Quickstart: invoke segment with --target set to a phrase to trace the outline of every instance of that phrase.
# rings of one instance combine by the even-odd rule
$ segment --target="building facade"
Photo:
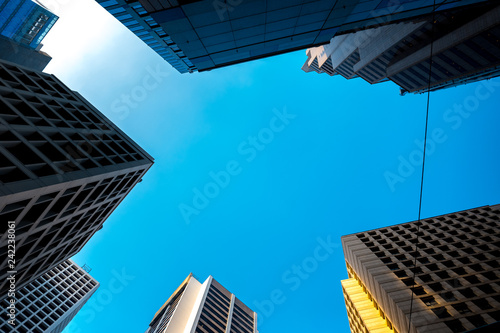
[[[46,35],[59,18],[36,0],[0,0],[0,59],[8,61],[37,70],[43,70],[50,61],[52,57],[39,50],[42,46],[41,42]]]
[[[231,333],[258,333],[257,326],[257,314],[251,310],[242,302],[210,276],[205,282],[200,283],[191,273],[156,313],[145,333],[216,333],[220,332]]]
[[[306,72],[326,73],[330,75],[340,75],[347,79],[359,77],[372,84],[391,80],[400,86],[403,94],[407,92],[421,93],[426,91],[430,84],[430,91],[500,76],[500,6],[496,3],[485,4],[443,11],[415,20],[409,20],[356,32],[332,38],[329,44],[307,50],[306,54],[308,58],[302,68]]]
[[[349,279],[342,280],[342,285],[351,332],[400,332],[421,333],[486,332],[500,320],[500,205],[477,208],[354,234],[341,237]]]
[[[58,19],[56,15],[51,12],[39,2],[35,0],[0,0],[0,34],[18,43],[37,49],[40,45],[43,39]]]
[[[0,321],[0,332],[12,332],[25,333],[61,333],[68,324],[98,288],[99,284],[89,273],[69,259],[68,259],[16,292],[16,301],[15,328],[6,320]],[[6,312],[9,305],[9,299],[5,297],[2,301],[2,312]],[[6,317],[4,313],[2,320]]]
[[[181,73],[209,70],[230,65],[326,44],[334,36],[370,27],[382,25],[427,14],[433,11],[435,2],[437,11],[485,1],[481,0],[425,0],[419,1],[397,0],[320,0],[316,1],[304,0],[289,1],[275,0],[245,0],[225,1],[219,0],[177,1],[143,0],[96,0],[110,13],[140,38]]]
[[[0,233],[0,294],[4,295],[7,289],[7,271],[17,271],[15,285],[19,288],[76,254],[97,231],[102,228],[104,222],[153,164],[153,158],[149,155],[100,112],[76,92],[72,91],[54,76],[0,61],[0,221],[15,221],[15,264],[8,262],[7,250],[8,236],[8,223],[2,223]]]

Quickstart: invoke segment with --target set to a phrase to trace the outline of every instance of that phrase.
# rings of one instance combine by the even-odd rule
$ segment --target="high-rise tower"
[[[56,15],[51,12],[39,2],[35,0],[0,0],[0,59],[10,61],[23,66],[42,71],[52,58],[40,50],[42,40],[58,19]]]
[[[498,325],[500,320],[500,205],[477,208],[354,234],[341,237],[349,278],[341,282],[352,332],[446,333],[459,332],[498,332],[491,325]]]
[[[500,6],[496,3],[442,11],[416,19],[407,19],[400,22],[350,33],[332,38],[329,44],[306,50],[308,58],[302,68],[306,72],[326,73],[330,75],[340,75],[347,79],[359,77],[373,84],[391,80],[400,86],[403,94],[407,92],[421,93],[429,90],[436,90],[500,76]]]
[[[431,13],[434,9],[438,11],[485,1],[481,0],[424,0],[420,1],[386,0],[319,0],[315,1],[305,0],[286,1],[280,0],[242,0],[224,1],[220,0],[176,1],[144,0],[135,1],[123,0],[96,0],[110,13],[140,38],[181,73],[209,70],[243,62],[326,44],[335,36],[370,27],[378,26]]]
[[[9,312],[10,300],[15,299],[15,308],[14,319],[3,315],[0,324],[0,332],[35,333],[61,333],[68,324],[98,288],[99,284],[89,273],[69,259],[68,259],[51,270],[17,291],[14,298],[6,297],[1,301],[2,312]]]
[[[258,333],[257,326],[257,314],[251,310],[242,302],[210,276],[201,284],[191,273],[157,312],[153,318],[146,333],[215,333],[219,332],[234,333]]]
[[[95,233],[102,228],[103,223],[153,164],[153,158],[148,154],[79,94],[71,90],[54,76],[17,66],[11,63],[0,61],[0,220],[4,222],[0,224],[0,295],[4,295],[7,288],[7,271],[16,271],[16,287],[21,287],[77,253]],[[15,234],[15,263],[8,261],[7,242]],[[8,221],[15,221],[15,227],[10,231]]]

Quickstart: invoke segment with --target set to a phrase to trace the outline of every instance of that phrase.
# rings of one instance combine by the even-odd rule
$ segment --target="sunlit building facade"
[[[490,3],[443,11],[415,20],[409,20],[333,37],[328,45],[307,49],[306,54],[308,58],[302,68],[306,72],[325,73],[332,76],[339,75],[347,79],[359,77],[372,84],[388,81],[393,81],[401,87],[401,93],[412,92],[417,93],[426,92],[430,82],[430,91],[500,76],[500,6],[496,3]]]
[[[7,271],[16,271],[16,287],[20,288],[78,252],[98,230],[102,228],[104,222],[117,207],[153,164],[153,158],[79,94],[71,90],[54,76],[0,60],[0,221],[0,277],[0,294],[4,295],[8,288]],[[8,226],[7,221],[15,221],[15,264],[9,263],[7,254]]]
[[[333,36],[347,33],[360,29],[382,25],[427,14],[433,11],[435,3],[438,11],[469,4],[483,2],[483,0],[425,0],[419,1],[343,0],[293,1],[271,0],[232,1],[206,0],[201,1],[119,0],[95,0],[110,13],[140,38],[181,73],[209,70],[248,61],[322,45],[328,43]]]
[[[202,284],[191,273],[157,312],[145,333],[216,333],[220,332],[233,333],[258,333],[257,326],[257,314],[251,310],[242,302],[210,276]]]
[[[349,279],[341,281],[351,332],[404,333],[495,332],[500,318],[500,205],[481,207],[421,220],[358,233],[341,237]]]
[[[99,283],[85,270],[70,259],[68,259],[16,292],[16,302],[15,327],[5,319],[9,317],[4,314],[0,323],[0,332],[35,333],[59,333],[63,330],[99,287]],[[6,312],[9,305],[10,298],[6,298],[1,301],[2,312]]]

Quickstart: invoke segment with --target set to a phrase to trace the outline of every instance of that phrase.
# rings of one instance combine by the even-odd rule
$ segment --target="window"
[[[473,300],[472,302],[481,309],[483,310],[487,310],[492,308],[492,307],[486,299],[479,299],[477,300]]]
[[[477,327],[479,327],[485,325],[486,325],[486,323],[484,319],[480,315],[477,315],[468,317],[467,318],[471,323]]]
[[[431,306],[437,304],[437,303],[433,296],[425,296],[427,297],[422,297],[421,299],[423,303],[427,306]]]
[[[456,319],[455,320],[447,321],[445,323],[452,331],[453,332],[462,332],[466,330],[460,321],[461,320]]]
[[[444,318],[451,317],[451,316],[448,311],[447,311],[445,307],[439,307],[437,308],[433,308],[432,310],[438,317],[439,318]]]
[[[452,302],[457,300],[458,299],[454,296],[453,292],[446,292],[439,295],[447,302]]]
[[[436,292],[438,291],[442,291],[444,289],[442,285],[440,284],[442,283],[437,282],[435,283],[429,285],[429,286],[432,290]]]
[[[470,313],[471,311],[465,303],[457,303],[459,304],[454,304],[452,305],[455,310],[461,314],[463,314]]]
[[[476,297],[476,295],[471,288],[465,288],[457,291],[459,292],[467,298],[471,298]]]

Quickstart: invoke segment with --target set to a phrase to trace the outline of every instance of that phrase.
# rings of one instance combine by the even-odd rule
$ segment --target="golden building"
[[[390,333],[394,332],[427,333],[476,332],[491,331],[500,319],[500,205],[482,207],[407,223],[344,236],[342,241],[349,279],[341,281],[350,325],[352,333]]]

